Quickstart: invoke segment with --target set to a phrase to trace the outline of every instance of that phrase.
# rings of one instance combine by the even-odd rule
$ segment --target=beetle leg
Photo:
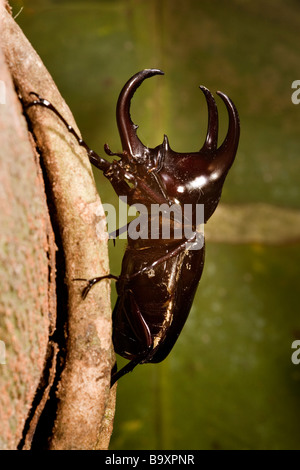
[[[124,375],[131,371],[139,364],[143,363],[146,359],[153,346],[153,341],[150,330],[135,299],[132,291],[128,290],[127,292],[130,298],[130,302],[131,306],[130,312],[125,311],[126,317],[134,334],[141,343],[141,344],[145,344],[145,349],[138,354],[128,363],[121,369],[119,371],[115,372],[112,371],[111,384],[111,388],[115,382]]]
[[[93,165],[100,169],[109,180],[118,195],[125,195],[130,198],[132,193],[132,189],[125,181],[124,171],[118,163],[117,160],[111,163],[100,156],[86,144],[86,142],[80,137],[72,126],[68,124],[68,123],[58,110],[47,100],[43,98],[38,94],[34,92],[30,92],[31,95],[34,95],[37,99],[25,105],[26,110],[27,109],[33,106],[41,106],[51,110],[60,119],[67,129],[75,138],[78,144],[83,147],[86,151],[90,161]],[[111,155],[108,145],[104,145],[104,149],[107,154]],[[113,154],[119,156],[123,156],[120,154]]]
[[[128,204],[131,205],[132,203],[132,196],[134,192],[134,188],[130,187],[126,181],[126,178],[129,179],[127,174],[118,161],[114,160],[110,165],[107,170],[103,171],[103,175],[109,180],[115,191],[118,196],[127,196],[128,200]]]
[[[131,222],[128,222],[127,224],[122,227],[121,227],[113,232],[109,233],[109,239],[114,239],[118,237],[123,233],[129,230],[128,229],[128,228]]]
[[[138,365],[143,362],[143,361],[146,357],[148,355],[148,351],[139,354],[132,360],[129,362],[122,368],[118,371],[114,372],[112,370],[111,383],[111,388],[115,383],[115,382],[119,380],[121,377],[130,372]]]
[[[82,297],[84,300],[87,296],[90,290],[94,285],[102,280],[107,279],[119,280],[119,276],[116,276],[112,274],[108,274],[103,276],[97,277],[90,279],[78,278],[72,279],[75,281],[85,281],[88,283],[86,287],[83,289],[82,293]]]
[[[125,311],[127,319],[133,331],[136,336],[142,343],[146,345],[146,351],[143,352],[148,352],[151,347],[152,347],[153,343],[151,333],[147,324],[137,303],[131,290],[128,290],[127,293],[129,294],[131,307],[130,312],[132,315],[129,316],[129,312]]]
[[[168,260],[186,250],[190,249],[191,244],[196,243],[197,243],[197,233],[196,233],[189,239],[185,240],[185,241],[180,243],[172,250],[163,256],[153,262],[149,265],[144,266],[143,268],[128,277],[131,279],[149,270],[154,268],[159,264],[163,263],[163,262]],[[196,240],[194,243],[194,239],[196,239]]]
[[[91,162],[98,168],[103,171],[108,170],[111,164],[106,160],[101,157],[89,147],[77,133],[73,127],[67,123],[65,119],[55,107],[47,100],[43,98],[38,94],[34,92],[30,92],[30,95],[34,95],[37,99],[25,105],[27,110],[30,107],[38,105],[49,109],[56,114],[56,116],[60,119],[67,129],[75,138],[80,146],[84,147],[88,155]]]

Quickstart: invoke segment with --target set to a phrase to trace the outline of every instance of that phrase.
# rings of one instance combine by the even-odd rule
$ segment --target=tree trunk
[[[81,295],[83,284],[73,278],[90,278],[108,273],[107,238],[105,216],[95,185],[90,164],[85,151],[78,146],[72,136],[50,110],[36,106],[28,109],[26,122],[18,96],[26,103],[32,100],[30,92],[35,91],[53,103],[61,112],[67,121],[77,130],[73,117],[41,60],[12,18],[8,5],[0,0],[0,35],[1,39],[0,58],[0,130],[1,144],[0,175],[0,256],[1,308],[0,325],[0,445],[1,449],[32,448],[71,449],[106,449],[109,443],[114,413],[116,386],[110,391],[110,373],[114,361],[111,337],[110,282],[104,281],[95,286],[83,302]]]

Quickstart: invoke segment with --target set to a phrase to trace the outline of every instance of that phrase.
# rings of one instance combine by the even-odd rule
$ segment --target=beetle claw
[[[87,282],[87,284],[85,288],[83,289],[82,293],[82,297],[84,300],[87,296],[90,290],[94,285],[95,284],[105,279],[109,279],[118,280],[120,276],[116,276],[112,274],[108,274],[103,276],[92,278],[93,279],[78,278],[74,278],[73,281],[83,281]]]

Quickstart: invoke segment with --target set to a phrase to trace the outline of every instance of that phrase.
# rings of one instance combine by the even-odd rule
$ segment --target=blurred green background
[[[110,449],[300,449],[300,366],[291,362],[291,343],[300,337],[299,300],[300,230],[299,224],[300,196],[300,107],[291,103],[292,82],[300,78],[300,0],[175,0],[112,0],[108,1],[26,0],[11,2],[16,19],[48,68],[74,115],[84,137],[91,147],[101,153],[106,141],[114,152],[121,150],[115,119],[115,107],[119,92],[129,77],[143,68],[162,68],[166,76],[148,79],[137,92],[132,103],[132,119],[139,124],[139,135],[145,144],[153,147],[161,143],[165,132],[169,137],[171,147],[179,151],[197,150],[202,146],[207,127],[207,110],[205,100],[198,87],[201,83],[214,92],[220,89],[231,97],[239,110],[241,122],[241,140],[236,160],[224,187],[222,202],[227,211],[239,208],[230,230],[239,234],[234,241],[226,233],[226,226],[217,226],[218,244],[207,226],[206,266],[188,321],[170,356],[160,365],[142,365],[119,382],[115,423]],[[118,205],[118,199],[103,176],[94,172],[102,201]],[[111,272],[119,273],[124,241],[110,247]],[[227,130],[227,117],[222,101],[217,97],[220,112],[221,140]],[[259,230],[260,221],[264,224],[260,238],[247,239],[248,229]],[[245,221],[244,211],[250,208],[255,217]],[[286,211],[291,215],[288,224],[282,216]],[[273,218],[281,230],[274,229]],[[42,95],[44,90],[34,90]]]

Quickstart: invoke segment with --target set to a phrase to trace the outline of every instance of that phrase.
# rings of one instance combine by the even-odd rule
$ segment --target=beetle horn
[[[220,170],[227,173],[233,162],[235,157],[239,141],[240,133],[240,124],[238,112],[234,104],[227,95],[219,91],[217,93],[221,98],[225,104],[228,112],[229,122],[227,134],[222,144],[217,151],[217,160]]]
[[[235,106],[228,96],[219,91],[217,93],[225,104],[228,112],[229,120],[228,132],[221,146],[217,149],[218,133],[218,112],[216,103],[213,96],[208,89],[203,86],[199,87],[204,94],[207,102],[208,110],[208,126],[206,139],[204,144],[199,153],[204,152],[213,151],[216,158],[214,161],[221,173],[227,173],[234,160],[238,145],[240,133],[239,115]]]
[[[204,144],[200,151],[200,152],[213,150],[217,150],[218,132],[218,111],[216,103],[213,96],[209,90],[203,86],[199,87],[204,94],[207,102],[208,110],[208,126],[206,139]]]
[[[134,93],[145,79],[155,75],[163,75],[164,73],[158,69],[146,69],[140,72],[139,72],[130,78],[123,88],[118,99],[116,112],[117,122],[123,149],[125,151],[130,155],[137,157],[142,155],[145,147],[139,139],[136,133],[138,127],[132,122],[130,114],[130,104]]]

